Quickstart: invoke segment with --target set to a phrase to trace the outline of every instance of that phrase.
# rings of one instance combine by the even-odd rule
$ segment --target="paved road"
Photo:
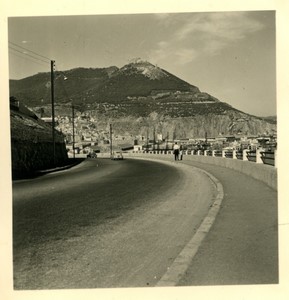
[[[211,164],[207,164],[186,160],[185,156],[183,161],[177,163],[200,168],[210,173],[222,183],[224,191],[224,196],[220,210],[214,223],[206,237],[199,248],[187,271],[177,285],[182,286],[261,284],[278,284],[278,213],[277,192],[260,181],[256,180],[251,177],[230,169]],[[172,159],[163,157],[162,159],[170,160]]]
[[[217,166],[188,161],[173,163],[169,166],[142,161],[134,161],[112,162],[108,160],[89,160],[72,171],[45,176],[40,179],[18,182],[13,185],[14,199],[14,255],[15,289],[109,287],[154,286],[190,239],[206,214],[214,196],[214,191],[207,177],[191,167],[201,168],[209,172],[222,182],[224,190],[224,198],[217,218],[183,277],[177,284],[182,286],[207,285],[271,284],[278,283],[277,193],[261,182],[238,172]],[[179,169],[184,163],[187,167]]]
[[[68,171],[49,174],[32,180],[17,181],[13,183],[13,217],[14,285],[16,289],[85,288],[112,287],[133,287],[154,286],[167,270],[173,261],[191,238],[207,213],[214,198],[215,189],[207,176],[191,168],[183,167],[173,163],[169,165],[135,160],[113,161],[106,159],[90,159]]]
[[[179,283],[179,285],[225,285],[248,284],[274,284],[278,283],[278,215],[277,192],[261,182],[239,172],[222,167],[189,161],[183,161],[188,165],[199,167],[209,172],[222,182],[224,190],[224,197],[221,208],[214,224],[200,248],[192,263],[183,279]]]

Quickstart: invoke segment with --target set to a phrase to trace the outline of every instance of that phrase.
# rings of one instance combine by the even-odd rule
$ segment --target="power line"
[[[36,61],[32,59],[31,59],[28,57],[24,57],[20,55],[15,54],[17,53],[11,52],[11,54],[23,59],[26,59],[34,63],[44,66],[45,66],[47,65],[42,62]]]
[[[50,63],[41,59],[31,55],[27,53],[24,53],[24,52],[14,48],[10,46],[9,45],[9,49],[13,50],[27,56],[37,60],[40,61],[44,62],[45,63],[49,64]]]
[[[48,60],[50,63],[51,59],[47,57],[40,54],[38,54],[38,53],[23,47],[14,43],[9,41],[9,43],[15,46],[27,51],[32,53],[38,56]]]

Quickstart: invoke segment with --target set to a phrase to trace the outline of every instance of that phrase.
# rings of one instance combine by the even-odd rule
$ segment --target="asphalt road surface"
[[[224,195],[221,206],[215,221],[200,246],[183,276],[176,284],[179,286],[252,285],[279,284],[278,228],[278,201],[277,192],[262,182],[240,172],[230,169],[211,164],[206,164],[195,161],[187,160],[185,155],[184,160],[178,163],[188,166],[200,168],[210,173],[222,183]],[[172,158],[162,157],[162,159],[170,160]]]
[[[192,167],[182,167],[177,163],[165,164],[139,160],[112,161],[108,159],[90,159],[69,170],[49,174],[33,179],[13,182],[13,243],[14,289],[36,289],[135,287],[154,286],[167,270],[171,264],[192,237],[206,215],[215,195],[214,186],[207,176]]]
[[[278,247],[278,209],[277,192],[262,182],[239,172],[226,168],[214,165],[206,164],[190,161],[185,161],[184,163],[195,167],[199,167],[216,177],[222,183],[224,191],[224,196],[221,208],[215,221],[182,280],[177,284],[182,286],[221,285],[279,284]]]

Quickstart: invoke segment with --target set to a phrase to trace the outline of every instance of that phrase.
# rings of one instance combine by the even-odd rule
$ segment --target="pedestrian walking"
[[[179,160],[179,154],[180,148],[178,144],[177,143],[176,141],[173,147],[173,152],[175,160]]]

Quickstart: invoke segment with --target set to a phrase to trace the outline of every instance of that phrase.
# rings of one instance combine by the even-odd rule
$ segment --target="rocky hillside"
[[[55,97],[57,114],[62,115],[72,113],[67,107],[73,102],[79,111],[88,112],[97,120],[96,125],[112,123],[117,125],[115,129],[118,134],[128,133],[133,135],[142,134],[147,131],[148,127],[153,127],[165,136],[169,135],[177,138],[188,137],[203,137],[207,131],[208,136],[245,134],[252,135],[268,133],[273,134],[276,130],[276,122],[273,118],[268,119],[255,117],[240,111],[191,85],[166,71],[145,61],[138,60],[126,65],[121,68],[114,67],[99,69],[90,69],[80,68],[62,72],[55,72]],[[50,73],[42,73],[20,80],[10,80],[10,94],[21,100],[35,111],[50,116]]]

